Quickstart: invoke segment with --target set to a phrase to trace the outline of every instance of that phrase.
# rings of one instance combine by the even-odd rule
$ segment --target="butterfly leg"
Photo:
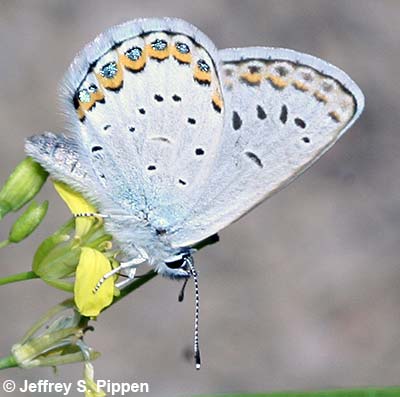
[[[97,283],[93,291],[95,293],[96,293],[104,282],[111,277],[125,269],[130,269],[129,273],[128,271],[128,277],[130,282],[134,277],[136,271],[136,267],[146,261],[144,258],[140,257],[131,260],[127,262],[122,262],[120,265],[109,272],[103,275]],[[122,282],[124,284],[126,280]]]
[[[137,269],[136,267],[131,267],[127,273],[123,276],[126,276],[126,279],[119,282],[114,285],[119,289],[121,289],[123,288],[135,279],[135,277]]]

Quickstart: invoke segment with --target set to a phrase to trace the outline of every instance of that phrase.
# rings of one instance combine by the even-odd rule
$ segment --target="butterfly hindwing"
[[[361,91],[342,71],[317,58],[289,50],[262,48],[225,49],[219,52],[222,66],[223,93],[225,105],[225,120],[222,140],[207,188],[191,215],[171,239],[176,246],[188,246],[217,232],[243,215],[256,205],[286,185],[305,170],[336,142],[357,118],[362,110],[364,101]]]

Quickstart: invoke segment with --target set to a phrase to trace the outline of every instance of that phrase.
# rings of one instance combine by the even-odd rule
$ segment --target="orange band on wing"
[[[197,66],[194,73],[194,79],[200,83],[209,85],[211,82],[211,73],[212,72],[208,71],[209,72],[201,71]]]
[[[169,57],[169,49],[168,45],[165,49],[161,50],[158,50],[153,48],[150,44],[146,46],[146,50],[147,54],[150,58],[153,58],[161,61]]]
[[[315,91],[314,96],[319,102],[322,102],[326,104],[328,102],[328,98],[323,94],[319,91]]]
[[[309,87],[301,81],[296,80],[292,82],[292,85],[298,90],[305,92],[309,90]]]
[[[259,73],[253,73],[247,72],[240,75],[240,79],[244,82],[251,85],[258,85],[260,84],[262,79],[262,75]]]
[[[80,108],[79,108],[75,111],[77,111],[77,114],[80,121],[83,121],[85,118],[85,112]]]
[[[144,52],[139,59],[134,61],[128,58],[125,54],[121,54],[120,57],[120,61],[123,66],[127,69],[134,72],[138,72],[144,69],[144,68],[146,64],[146,55]]]
[[[278,89],[282,89],[286,87],[288,84],[288,82],[282,78],[278,76],[270,74],[267,74],[266,78],[272,85],[274,87]]]
[[[220,113],[222,109],[223,105],[223,101],[219,92],[217,91],[215,91],[212,97],[212,103],[213,107],[216,111]]]
[[[171,53],[175,59],[179,61],[181,63],[190,64],[192,61],[192,55],[189,53],[181,53],[176,47],[172,47],[171,49]]]

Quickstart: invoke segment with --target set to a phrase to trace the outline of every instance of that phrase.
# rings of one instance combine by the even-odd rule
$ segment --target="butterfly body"
[[[218,232],[290,182],[322,155],[351,125],[361,113],[364,101],[361,91],[344,72],[317,58],[289,50],[260,47],[237,49],[217,50],[211,41],[195,27],[179,19],[163,18],[136,20],[113,28],[99,36],[75,58],[62,84],[62,98],[72,132],[69,136],[48,133],[27,139],[26,152],[44,166],[52,176],[72,186],[95,204],[101,213],[106,215],[105,226],[120,245],[127,259],[142,257],[163,274],[172,277],[189,277],[188,269],[167,265],[190,255],[195,244]]]

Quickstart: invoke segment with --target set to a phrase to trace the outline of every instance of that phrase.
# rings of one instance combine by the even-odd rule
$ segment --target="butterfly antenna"
[[[76,213],[72,215],[76,218],[83,217],[91,217],[102,218],[106,218],[109,216],[107,215],[106,215],[98,213],[93,213],[87,212],[89,213]]]
[[[198,279],[198,275],[194,267],[194,263],[192,257],[186,259],[188,265],[192,276],[194,281],[195,291],[195,310],[194,333],[194,353],[196,369],[199,370],[201,366],[200,352],[199,345],[199,317],[200,305],[199,292]]]

